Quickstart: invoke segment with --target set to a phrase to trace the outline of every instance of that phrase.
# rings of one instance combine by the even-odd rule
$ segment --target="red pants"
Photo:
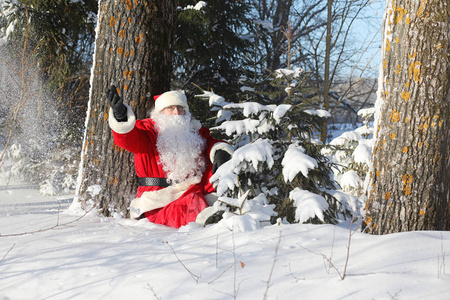
[[[202,189],[200,185],[193,185],[177,199],[164,207],[152,210],[145,213],[145,216],[150,222],[173,227],[178,228],[196,220],[198,214],[204,209],[209,206],[205,199],[204,195],[202,193]]]

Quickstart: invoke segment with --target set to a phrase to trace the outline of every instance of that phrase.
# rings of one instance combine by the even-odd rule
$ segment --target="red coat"
[[[136,120],[130,108],[128,108],[128,122],[116,122],[110,110],[109,121],[112,130],[115,144],[122,148],[134,153],[135,170],[138,177],[152,177],[167,178],[167,174],[163,170],[156,144],[158,134],[153,119]],[[224,148],[224,145],[230,146],[224,142],[211,137],[209,130],[198,123],[199,133],[206,141],[206,146],[203,153],[207,167],[203,174],[201,182],[191,187],[181,196],[177,200],[170,203],[163,207],[146,212],[146,216],[150,221],[161,224],[179,227],[193,221],[199,212],[208,206],[203,195],[214,192],[214,188],[209,181],[212,174],[211,152],[218,148]],[[164,189],[163,187],[151,186],[139,186],[135,197],[140,198],[144,192],[154,191]],[[188,207],[189,212],[189,216],[187,216],[186,207]],[[180,206],[184,208],[180,212]],[[192,206],[196,206],[193,212]],[[139,214],[144,213],[140,210]],[[175,222],[171,219],[177,219]]]

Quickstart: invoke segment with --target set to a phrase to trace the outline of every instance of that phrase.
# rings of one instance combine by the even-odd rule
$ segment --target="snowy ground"
[[[349,224],[332,225],[292,225],[270,226],[251,232],[230,231],[214,226],[200,228],[192,224],[177,230],[152,224],[146,221],[106,218],[90,214],[74,222],[80,215],[69,209],[73,196],[59,197],[40,196],[34,187],[24,184],[13,184],[6,187],[0,183],[0,300],[35,299],[277,299],[450,299],[450,232],[414,232],[377,236],[354,232],[351,238],[349,258],[344,280],[340,278],[344,271],[349,234]]]

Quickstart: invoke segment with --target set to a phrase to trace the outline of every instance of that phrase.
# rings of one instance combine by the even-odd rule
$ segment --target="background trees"
[[[0,103],[0,147],[10,158],[14,153],[14,162],[9,171],[10,175],[19,173],[29,180],[40,184],[42,190],[49,194],[60,193],[63,189],[74,187],[78,156],[77,150],[81,142],[84,120],[80,115],[85,115],[89,82],[89,69],[91,64],[94,35],[95,17],[97,6],[95,1],[52,1],[31,0],[27,1],[0,1],[2,12],[0,16],[0,45],[1,51],[0,70],[0,92],[2,99]],[[7,152],[8,145],[13,147],[14,151]]]
[[[450,216],[449,212],[450,190],[449,180],[450,176],[450,140],[449,121],[450,63],[448,54],[450,33],[449,26],[449,4],[445,1],[428,1],[426,5],[422,2],[405,0],[403,1],[388,1],[385,19],[383,57],[383,70],[380,76],[380,87],[378,92],[382,99],[379,103],[376,127],[376,138],[373,156],[373,165],[366,212],[367,231],[376,234],[416,230],[450,230]]]
[[[47,91],[58,91],[55,97],[44,96],[51,105],[65,108],[57,113],[64,121],[61,146],[67,148],[73,145],[75,149],[83,149],[78,192],[82,201],[99,200],[105,214],[116,211],[125,212],[126,203],[134,194],[134,173],[131,157],[114,148],[105,117],[108,112],[103,94],[111,83],[115,83],[127,102],[133,106],[139,118],[145,117],[153,102],[151,96],[172,88],[184,88],[188,93],[192,110],[203,123],[212,125],[211,114],[205,102],[192,97],[198,86],[225,96],[232,102],[256,101],[265,105],[282,104],[287,95],[296,100],[292,104],[310,108],[323,108],[324,62],[327,56],[330,63],[329,94],[336,95],[336,101],[352,106],[344,101],[351,95],[364,103],[368,98],[357,88],[350,92],[351,81],[341,81],[343,64],[354,65],[350,53],[347,57],[349,26],[367,2],[349,2],[341,1],[325,2],[276,1],[272,2],[262,0],[208,3],[193,1],[181,1],[176,9],[174,2],[130,1],[115,4],[93,1],[59,1],[26,0],[14,2],[15,9],[4,15],[0,23],[3,28],[1,35],[12,30],[20,36],[23,24],[14,20],[29,19],[37,29],[33,33],[48,32],[45,37],[40,34],[33,35],[33,43],[39,47],[33,54],[40,62],[43,81]],[[272,79],[277,69],[299,70],[300,66],[306,71],[300,85],[280,88],[272,85]],[[94,67],[91,72],[94,32],[94,17],[98,3],[101,10],[98,14],[98,32]],[[28,5],[36,18],[25,18],[20,15]],[[325,40],[327,24],[332,38],[326,51]],[[311,124],[313,138],[321,132]],[[14,43],[13,35],[9,34],[8,43]],[[71,156],[71,166],[79,165]],[[83,144],[81,136],[82,131],[86,133]],[[92,73],[92,85],[87,84]],[[85,123],[85,110],[89,112]],[[112,203],[107,202],[111,197],[115,199]],[[356,109],[349,110],[356,116]],[[91,100],[88,106],[89,88]],[[16,24],[7,29],[8,24]],[[2,1],[9,5],[9,0]]]

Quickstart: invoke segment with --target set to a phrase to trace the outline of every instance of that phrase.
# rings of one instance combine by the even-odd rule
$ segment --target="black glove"
[[[127,109],[123,102],[122,98],[118,95],[116,87],[113,85],[111,85],[110,89],[108,89],[106,94],[110,105],[113,111],[113,114],[116,120],[120,122],[124,122],[127,121]]]
[[[223,164],[232,158],[231,157],[231,156],[227,151],[218,149],[220,150],[215,151],[212,173],[215,173],[218,168]]]

